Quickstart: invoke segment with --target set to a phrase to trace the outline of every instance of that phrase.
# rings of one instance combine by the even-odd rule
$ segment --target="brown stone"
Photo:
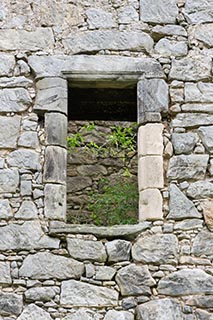
[[[201,203],[201,204],[203,211],[204,219],[207,226],[210,231],[213,231],[213,200],[206,200]]]

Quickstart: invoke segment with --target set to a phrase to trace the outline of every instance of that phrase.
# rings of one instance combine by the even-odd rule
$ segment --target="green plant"
[[[111,186],[109,179],[102,179],[99,181],[100,185],[100,190],[92,193],[89,198],[88,209],[91,213],[90,217],[95,225],[101,225],[129,224],[137,223],[138,201],[138,191],[137,184],[131,181],[126,178],[124,178],[120,181]]]

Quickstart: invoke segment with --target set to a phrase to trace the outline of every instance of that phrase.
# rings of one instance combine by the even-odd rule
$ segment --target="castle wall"
[[[213,282],[213,218],[213,165],[212,154],[213,150],[212,39],[212,3],[201,0],[155,0],[52,1],[48,0],[29,2],[4,0],[0,8],[0,221],[0,319],[89,320],[182,320],[212,320]],[[132,226],[101,227],[87,226],[73,226],[66,223],[66,168],[67,80],[74,79],[88,81],[93,77],[97,80],[124,81],[138,83],[138,101],[141,141],[146,143],[145,151],[139,142],[140,223]],[[156,150],[150,151],[154,136],[157,143]],[[151,125],[153,134],[147,128]]]

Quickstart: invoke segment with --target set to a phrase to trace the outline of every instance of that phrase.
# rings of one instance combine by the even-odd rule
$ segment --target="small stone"
[[[12,282],[12,280],[10,270],[10,266],[9,262],[6,262],[0,261],[0,284],[11,284]],[[1,303],[0,301],[0,305],[1,307]],[[1,301],[1,297],[0,299]]]
[[[111,310],[107,312],[104,318],[104,320],[119,320],[117,319],[122,320],[134,320],[134,315],[131,313],[127,311],[121,311]]]
[[[124,298],[122,301],[122,307],[125,309],[130,309],[136,307],[137,305],[136,299],[133,297],[126,297],[128,298]]]
[[[27,180],[21,180],[20,189],[21,195],[24,196],[31,196],[32,192],[32,182]]]
[[[105,245],[108,257],[108,261],[111,262],[127,261],[130,260],[130,257],[131,243],[127,241],[123,240],[112,240],[114,241],[107,242]]]
[[[173,133],[172,136],[172,142],[174,149],[175,154],[180,154],[185,153],[183,154],[188,154],[192,153],[198,139],[197,138],[196,134],[195,134],[191,132],[187,133]]]
[[[198,133],[202,141],[208,152],[213,153],[213,126],[210,126],[206,127],[201,127],[198,129]]]
[[[194,199],[207,198],[213,198],[213,183],[212,183],[208,181],[200,181],[192,183],[191,183],[188,189],[187,190],[187,195],[192,198]]]
[[[89,28],[90,29],[107,28],[111,28],[116,27],[116,24],[111,13],[103,10],[99,8],[91,8],[87,10],[86,11],[85,13],[87,17],[87,21]]]
[[[31,131],[26,131],[28,132],[23,132],[20,136],[18,142],[18,146],[20,146],[28,148],[37,148],[39,144],[38,136],[37,132]]]
[[[178,8],[175,0],[171,0],[167,1],[163,0],[159,0],[157,3],[155,0],[140,0],[140,14],[142,22],[146,22],[160,24],[164,24],[169,23],[174,24],[176,20],[178,13]]]
[[[0,134],[1,138],[0,143],[0,149],[3,148],[16,148],[17,144],[18,136],[19,134],[21,117],[20,116],[8,117],[4,116],[0,116]]]
[[[152,28],[152,33],[155,39],[156,38],[157,38],[165,36],[170,36],[174,35],[181,36],[187,36],[187,33],[183,26],[177,25],[166,25],[162,26],[158,25]]]
[[[7,220],[11,218],[13,216],[9,201],[10,200],[4,199],[6,200],[0,200],[0,219],[4,219]]]
[[[95,278],[96,280],[107,281],[111,281],[113,278],[116,272],[117,271],[113,268],[108,266],[97,266],[95,270],[96,270],[95,274]]]
[[[20,315],[21,312],[23,307],[23,300],[21,295],[19,295],[12,293],[8,293],[0,292],[0,315],[16,315],[16,316]],[[9,320],[13,318],[7,318]],[[2,317],[1,319],[3,319]],[[4,319],[6,319],[5,317]]]
[[[11,75],[12,71],[14,70],[15,64],[15,60],[14,56],[9,54],[1,53],[0,56],[0,75],[3,76],[7,76]]]
[[[161,39],[156,45],[155,48],[155,52],[165,57],[178,56],[186,56],[188,51],[187,43],[184,41],[178,41],[165,39]]]
[[[201,202],[201,206],[203,210],[203,214],[205,222],[205,223],[210,231],[213,231],[213,200],[206,200]]]
[[[36,219],[38,218],[38,214],[36,206],[33,201],[28,200],[24,200],[21,205],[20,209],[18,211],[15,215],[15,218],[18,219],[27,220]]]
[[[192,249],[192,254],[199,257],[200,256],[205,256],[211,259],[213,258],[213,233],[208,230],[205,230],[205,229],[200,232],[199,232],[194,241]]]
[[[134,7],[130,6],[124,6],[126,7],[122,7],[122,8],[118,13],[118,22],[121,24],[128,24],[134,22],[132,21],[137,21],[139,20],[139,16],[137,12]]]
[[[52,317],[46,311],[39,307],[34,304],[29,304],[31,305],[26,306],[21,314],[17,319],[18,320],[39,320],[52,320]]]
[[[25,291],[24,295],[27,301],[45,301],[43,302],[51,301],[55,296],[58,288],[56,287],[34,287],[36,288],[31,288],[26,291]]]
[[[15,193],[19,183],[19,174],[17,169],[1,169],[0,172],[0,193]]]

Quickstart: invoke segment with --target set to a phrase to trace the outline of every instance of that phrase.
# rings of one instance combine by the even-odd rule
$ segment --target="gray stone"
[[[182,269],[172,273],[160,280],[157,289],[159,294],[174,296],[194,295],[199,294],[213,294],[213,276],[209,275],[201,269]]]
[[[134,320],[134,316],[133,313],[127,311],[123,311],[109,310],[106,314],[104,318],[104,320],[119,320],[117,319],[122,320]]]
[[[30,304],[25,307],[23,312],[21,314],[17,319],[18,320],[39,320],[52,320],[52,317],[43,309],[39,307],[34,304]]]
[[[185,101],[188,102],[207,103],[212,103],[213,101],[213,96],[212,92],[213,88],[213,84],[211,83],[197,82],[199,83],[186,83],[185,86]]]
[[[79,191],[84,189],[92,185],[92,181],[91,178],[87,177],[79,176],[75,176],[77,177],[68,177],[67,180],[67,188],[71,194],[71,192],[74,192]]]
[[[209,157],[208,155],[181,155],[177,156],[174,156],[170,159],[168,173],[167,171],[167,176],[170,180],[173,179],[184,180],[191,179],[195,180],[204,179],[207,167],[207,165]]]
[[[107,28],[111,28],[116,27],[116,24],[111,13],[103,10],[99,8],[91,8],[87,10],[86,11],[85,13],[87,17],[87,21],[89,28],[90,29]]]
[[[194,306],[205,309],[211,308],[211,307],[213,304],[213,297],[212,295],[208,296],[205,296],[200,295],[196,296],[190,297],[186,300],[186,304],[192,306]]]
[[[101,262],[105,262],[107,258],[106,251],[104,245],[99,241],[86,240],[74,238],[68,238],[67,240],[68,250],[71,257],[75,259],[82,260],[96,261]]]
[[[197,317],[191,320],[197,319],[196,320],[198,319],[199,320],[213,320],[213,313],[210,313],[204,310],[200,309],[196,309],[195,313],[195,317]]]
[[[1,138],[0,143],[0,148],[16,148],[18,136],[19,134],[21,117],[20,116],[8,117],[4,116],[0,116],[0,134]]]
[[[46,149],[45,155],[44,176],[44,182],[63,183],[61,184],[65,183],[66,179],[66,151],[64,148],[56,146],[48,146]]]
[[[19,182],[19,174],[17,169],[1,169],[0,172],[0,193],[8,193],[12,192],[12,193],[16,192]]]
[[[67,114],[67,81],[63,79],[59,78],[55,78],[49,77],[51,78],[45,78],[38,81],[36,85],[38,91],[36,97],[35,101],[34,110],[41,111],[63,112],[63,113]]]
[[[107,174],[107,170],[106,167],[103,166],[98,164],[93,164],[95,165],[84,165],[78,166],[77,171],[80,175],[85,176],[96,176],[105,175]]]
[[[207,56],[196,56],[192,57],[186,57],[180,60],[173,59],[172,62],[172,66],[171,70],[169,74],[169,78],[171,79],[187,81],[196,81],[210,79],[211,71],[211,58]]]
[[[7,159],[9,165],[23,169],[39,170],[41,167],[40,163],[39,162],[39,153],[35,151],[24,149],[18,149],[20,150],[16,150],[10,153]]]
[[[151,52],[154,43],[152,39],[148,34],[143,32],[125,31],[113,31],[109,30],[105,31],[94,31],[87,31],[76,34],[71,34],[68,39],[63,40],[64,47],[68,52],[73,54],[93,52],[103,50],[126,51],[124,50],[140,51]]]
[[[32,255],[27,256],[24,261],[20,269],[19,274],[22,277],[29,277],[33,279],[42,279],[40,280],[49,279],[64,279],[73,278],[77,279],[80,278],[84,270],[84,264],[73,259],[62,256],[57,255],[47,252],[39,252],[39,253]]]
[[[185,36],[186,38],[187,34],[187,33],[183,26],[177,25],[171,25],[159,26],[159,25],[152,28],[152,33],[155,38],[158,38],[164,36],[172,36],[170,35]]]
[[[67,307],[98,307],[102,306],[103,307],[118,306],[118,293],[116,290],[108,288],[85,283],[73,280],[62,281],[61,291],[60,304]]]
[[[22,250],[27,249],[32,250],[30,249],[53,248],[59,248],[59,240],[49,237],[44,234],[38,221],[30,222],[32,221],[26,221],[22,225],[14,224],[10,224],[6,226],[0,228],[0,250]]]
[[[20,192],[22,196],[31,196],[32,192],[32,181],[30,180],[21,180],[20,187]]]
[[[108,266],[96,266],[95,273],[95,278],[96,280],[107,281],[111,281],[114,276],[116,272],[117,271],[113,268]]]
[[[37,148],[39,144],[38,136],[37,132],[31,131],[24,131],[20,136],[18,142],[18,146],[20,146],[28,148]]]
[[[165,299],[153,300],[138,306],[136,310],[138,320],[181,320],[185,319],[183,317],[182,310],[181,306],[177,301],[169,299]]]
[[[0,49],[1,51],[14,50],[22,50],[27,51],[25,50],[35,51],[45,49],[49,49],[53,48],[54,43],[54,39],[52,29],[50,28],[44,27],[46,28],[38,28],[37,27],[35,31],[29,31],[18,29],[20,30],[12,29],[1,29],[0,32]]]
[[[213,153],[213,126],[210,126],[206,127],[201,127],[198,129],[198,133],[204,145],[209,153]]]
[[[186,197],[184,193],[180,191],[180,190],[175,184],[171,184],[169,189],[170,193],[169,206],[169,213],[167,217],[167,219],[171,219],[178,220],[190,218],[200,218],[202,217],[201,213],[199,213],[195,206],[193,202]]]
[[[103,239],[104,238],[108,239],[119,238],[117,237],[122,238],[130,240],[134,240],[140,233],[146,230],[150,227],[151,223],[147,221],[145,221],[135,225],[119,225],[107,227],[102,226],[82,225],[78,225],[68,224],[61,222],[57,221],[53,221],[51,222],[50,223],[50,235],[67,234],[92,234],[99,238]]]
[[[124,6],[126,7],[122,7],[118,14],[118,22],[122,24],[128,24],[134,22],[132,21],[137,21],[139,20],[139,16],[137,11],[136,10],[133,6]]]
[[[132,254],[133,260],[137,262],[141,262],[147,264],[157,264],[157,265],[170,263],[176,261],[178,252],[178,244],[177,237],[172,234],[150,234],[145,233],[143,236],[139,237],[135,243],[132,248]]]
[[[50,301],[55,297],[58,287],[35,287],[28,289],[24,294],[26,300],[29,301],[43,301],[45,302]]]
[[[180,56],[186,56],[188,51],[187,43],[184,41],[178,41],[166,39],[162,39],[156,44],[155,48],[155,52],[158,54],[162,55],[163,57]]]
[[[27,110],[31,103],[32,102],[29,94],[27,90],[23,88],[16,88],[12,89],[1,89],[0,92],[0,98],[1,102],[0,107],[0,112],[21,112]]]
[[[180,154],[184,153],[185,154],[189,154],[193,152],[195,146],[198,139],[196,135],[192,132],[187,132],[189,133],[173,133],[172,136],[172,143],[174,150],[175,154]]]
[[[212,183],[208,181],[200,181],[192,183],[191,183],[188,189],[187,190],[187,195],[192,198],[194,199],[205,198],[213,198],[213,183]]]
[[[13,216],[12,211],[11,209],[9,200],[5,199],[6,200],[0,200],[0,219],[4,219],[6,220],[10,219]]]
[[[36,206],[33,201],[28,200],[24,200],[21,205],[21,206],[15,215],[16,220],[17,219],[26,220],[37,219],[38,217],[38,212]]]
[[[212,125],[213,121],[213,115],[210,115],[206,113],[180,113],[176,115],[176,116],[173,121],[172,119],[171,126],[174,127],[179,127],[192,128],[205,125]]]
[[[213,258],[213,233],[207,230],[202,230],[196,237],[193,244],[192,250],[192,254],[196,256],[205,256],[211,259]]]
[[[100,315],[96,312],[93,311],[89,309],[83,309],[84,308],[74,311],[71,315],[71,313],[64,318],[62,319],[65,320],[100,320]]]
[[[188,104],[183,104],[181,107],[182,111],[191,112],[200,112],[209,113],[213,113],[213,104],[207,104],[191,103],[186,103]]]
[[[0,315],[14,315],[18,316],[21,312],[23,307],[23,302],[22,295],[20,295],[12,293],[6,293],[0,292]]]
[[[189,35],[205,44],[208,47],[212,47],[213,45],[213,25],[211,24],[200,24],[202,25],[198,25],[189,29]],[[213,22],[213,19],[212,20]]]
[[[1,53],[0,56],[0,76],[9,76],[13,72],[15,65],[15,60],[14,56],[9,54]]]
[[[109,262],[116,262],[121,261],[130,260],[130,257],[131,243],[127,241],[117,239],[119,240],[115,240],[108,242],[105,244]]]
[[[154,286],[156,281],[152,278],[147,266],[143,266],[132,264],[131,264],[118,270],[116,277],[116,281],[120,289],[121,293],[123,296],[134,295],[151,295],[151,291],[150,287]]]
[[[178,9],[175,0],[160,0],[157,2],[154,0],[140,0],[140,12],[141,20],[145,22],[155,23],[158,24],[175,23],[178,13]]]
[[[176,222],[174,226],[174,230],[178,230],[185,231],[195,229],[199,228],[198,229],[203,227],[203,221],[200,219],[187,219],[179,222]]]
[[[20,76],[16,77],[1,77],[0,80],[0,88],[10,88],[23,87],[21,88],[16,88],[22,91],[22,88],[29,88],[27,87],[32,86],[33,82],[32,80],[27,78],[24,76]],[[27,106],[26,107],[27,109]]]
[[[141,74],[145,74],[147,78],[154,78],[159,77],[164,79],[165,75],[159,62],[154,59],[147,57],[133,58],[135,57],[124,57],[112,55],[102,56],[90,56],[86,55],[66,56],[41,56],[31,55],[28,60],[31,67],[37,76],[38,77],[59,77],[62,75],[62,71],[66,72],[71,71],[73,74],[78,73],[84,73],[91,74],[95,72],[98,72],[106,74],[111,74],[111,76],[118,73],[123,74],[133,73],[137,75]]]
[[[45,207],[44,211],[45,217],[46,217],[51,220],[65,220],[66,218],[66,187],[63,185],[50,184],[46,184],[45,186],[44,193],[45,198],[44,199],[44,203]]]
[[[52,113],[45,113],[45,121],[46,137],[46,141],[48,145],[57,145],[61,146],[66,147],[67,127],[67,117],[64,115],[60,113],[50,112]]]
[[[12,282],[12,280],[10,270],[10,264],[11,263],[7,262],[0,261],[0,283],[3,284],[11,284]],[[1,302],[0,304],[1,306]]]
[[[188,22],[193,24],[207,22],[213,22],[212,11],[212,3],[211,1],[199,0],[186,0],[184,14]]]

